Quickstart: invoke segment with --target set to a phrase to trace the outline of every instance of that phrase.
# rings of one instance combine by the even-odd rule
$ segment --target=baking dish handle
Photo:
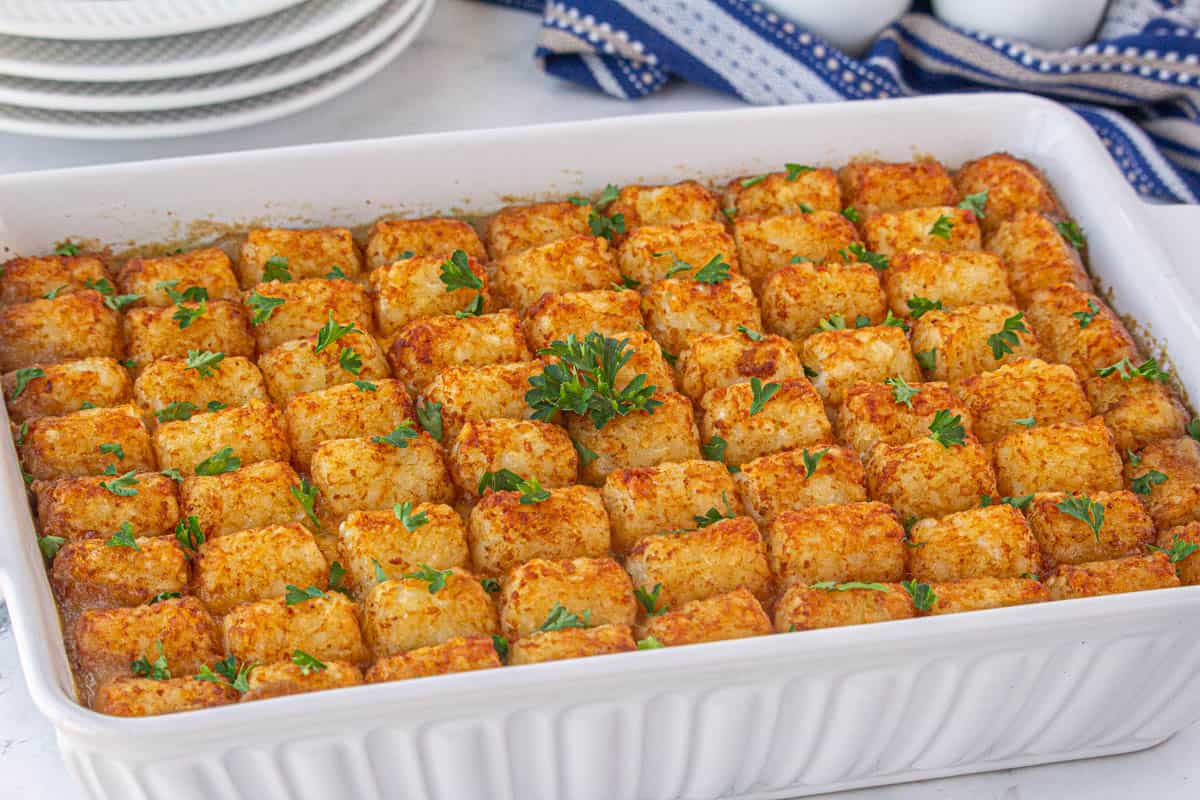
[[[1200,259],[1200,205],[1144,203],[1145,216],[1154,232],[1156,241],[1163,247],[1171,263],[1172,272],[1183,285],[1191,298],[1200,298],[1200,266],[1196,266]]]

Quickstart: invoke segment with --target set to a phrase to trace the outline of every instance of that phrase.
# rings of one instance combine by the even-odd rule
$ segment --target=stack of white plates
[[[382,69],[413,41],[429,17],[436,0],[0,0],[0,131],[73,138],[122,139],[178,136],[222,130],[274,119],[319,103],[356,85]]]

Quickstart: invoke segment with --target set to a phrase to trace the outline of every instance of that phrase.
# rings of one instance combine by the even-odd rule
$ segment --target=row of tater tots
[[[1094,292],[1080,255],[1084,240],[1034,166],[997,153],[948,173],[938,162],[856,162],[836,171],[799,164],[730,181],[718,196],[697,182],[607,189],[597,197],[506,207],[490,218],[485,239],[455,218],[393,219],[375,223],[361,251],[348,229],[252,229],[233,260],[217,246],[119,262],[66,245],[55,255],[11,260],[0,277],[0,369],[10,417],[84,698],[105,713],[142,716],[346,685],[516,664],[1200,582],[1200,434],[1158,369]],[[594,333],[627,343],[613,390],[649,384],[656,407],[616,415],[601,427],[585,412],[536,413],[527,391],[559,359],[540,352],[553,343]]]

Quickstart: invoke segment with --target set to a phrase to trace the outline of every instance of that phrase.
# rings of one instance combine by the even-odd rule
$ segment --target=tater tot
[[[1160,531],[1155,546],[1169,552],[1176,548],[1181,548],[1179,553],[1173,555],[1177,572],[1182,584],[1187,585],[1200,585],[1200,558],[1197,554],[1200,550],[1200,522],[1189,522],[1189,523]]]
[[[915,249],[939,251],[981,250],[981,233],[975,216],[971,211],[949,206],[937,206],[886,213],[879,213],[865,218],[861,226],[868,250],[890,257]]]
[[[585,484],[601,485],[609,473],[617,469],[655,466],[662,463],[700,458],[699,440],[691,402],[683,395],[672,392],[659,392],[653,398],[662,403],[651,411],[636,411],[614,418],[598,430],[591,419],[572,414],[567,415],[567,426],[571,439],[581,452],[596,455],[581,461],[580,477]]]
[[[1200,443],[1189,437],[1156,441],[1137,452],[1136,466],[1133,458],[1124,465],[1124,475],[1131,488],[1140,477],[1148,490],[1142,497],[1159,531],[1200,519]],[[1166,478],[1154,476],[1155,471]]]
[[[675,610],[648,617],[639,630],[640,637],[653,639],[664,647],[743,638],[770,634],[773,630],[771,622],[759,601],[744,587],[731,592],[685,603]]]
[[[1057,214],[1060,209],[1052,190],[1041,171],[1028,162],[999,151],[964,163],[954,174],[955,186],[963,196],[986,192],[985,216],[980,220],[985,233],[990,233],[1021,211],[1039,211]]]
[[[442,449],[432,437],[422,431],[418,436],[400,447],[366,438],[338,439],[328,441],[319,446],[312,459],[311,474],[325,509],[339,519],[354,510],[386,509],[406,501],[414,502],[448,503],[454,501],[455,489],[446,466]]]
[[[611,289],[623,281],[617,266],[615,252],[604,238],[587,235],[576,235],[505,256],[497,260],[493,266],[496,290],[507,303],[523,313],[546,293],[576,292]]]
[[[539,632],[512,643],[509,664],[514,665],[530,664],[632,651],[638,648],[628,625],[606,625],[592,628],[572,628]]]
[[[1042,568],[1042,558],[1038,542],[1020,511],[1008,504],[997,504],[953,513],[938,519],[923,519],[911,527],[910,536],[913,545],[909,550],[908,569],[913,578],[927,582],[960,580],[979,577],[1012,578],[1027,574],[1039,574]]]
[[[328,566],[312,534],[301,525],[295,523],[240,531],[207,541],[201,546],[195,562],[195,593],[214,615],[226,614],[240,603],[283,596],[288,586],[326,588],[328,578]]]
[[[1189,415],[1168,385],[1140,377],[1125,381],[1118,372],[1105,376],[1094,375],[1084,382],[1084,388],[1094,413],[1104,417],[1105,423],[1113,434],[1118,450],[1138,449],[1154,441],[1179,437],[1185,434]]]
[[[872,582],[899,581],[905,577],[906,559],[905,532],[891,507],[879,502],[862,502],[842,505],[820,505],[782,512],[774,518],[767,535],[771,568],[783,586],[795,583],[809,584],[827,581],[843,582],[852,580]]]
[[[92,709],[100,713],[123,717],[141,717],[195,710],[220,706],[238,702],[238,692],[229,684],[195,680],[194,676],[188,675],[161,680],[131,676],[121,676],[107,682],[98,687]]]
[[[931,159],[920,159],[908,162],[888,162],[873,160],[859,160],[850,162],[839,170],[838,179],[845,203],[866,215],[875,213],[935,206],[954,205],[960,198],[949,174],[941,164]]]
[[[506,309],[493,314],[460,318],[453,316],[432,317],[418,320],[405,327],[395,339],[388,352],[388,358],[396,376],[413,393],[421,391],[444,369],[456,366],[479,366],[528,360],[532,357],[516,312]]]
[[[303,664],[294,663],[298,653],[292,653],[292,660],[259,666],[252,670],[248,677],[249,689],[242,695],[241,702],[247,702],[323,690],[356,686],[364,683],[360,668],[356,665],[334,661],[312,663],[311,659],[305,659]]]
[[[1039,543],[1048,570],[1060,563],[1076,564],[1120,558],[1144,553],[1146,546],[1154,540],[1155,530],[1154,523],[1136,495],[1130,491],[1096,492],[1086,499],[1103,507],[1102,523],[1095,532],[1088,523],[1064,511],[1071,508],[1068,494],[1060,492],[1040,492],[1035,494],[1027,510],[1029,524]]]
[[[567,434],[558,426],[540,421],[497,418],[478,422],[469,422],[464,425],[449,453],[449,466],[456,485],[463,496],[472,497],[481,494],[480,481],[486,473],[495,473],[507,469],[526,480],[537,479],[543,488],[549,489],[567,486],[576,482],[578,471],[578,456]]]
[[[123,328],[129,356],[139,368],[158,358],[187,356],[192,352],[205,352],[222,353],[227,357],[233,356],[254,357],[255,347],[250,322],[240,305],[227,301],[214,300],[197,303],[191,302],[165,308],[151,307],[132,308],[125,314]]]
[[[1020,300],[1027,301],[1038,290],[1064,282],[1070,283],[1086,293],[1091,287],[1079,254],[1063,236],[1059,228],[1060,219],[1037,211],[1022,211],[1000,224],[988,238],[987,249],[1001,258],[1008,270],[1010,285]]]
[[[688,601],[707,598],[745,587],[764,603],[770,597],[773,585],[764,539],[750,517],[731,517],[694,531],[662,533],[643,538],[626,556],[625,565],[636,587],[651,593],[661,584],[658,607],[672,609]],[[717,514],[727,514],[729,509],[719,508]]]
[[[486,236],[488,252],[493,260],[517,252],[572,236],[591,233],[588,219],[594,208],[589,204],[576,204],[565,200],[524,205],[515,205],[502,208],[489,219]]]
[[[250,315],[254,338],[259,352],[265,352],[285,342],[306,337],[334,324],[342,326],[351,325],[354,330],[370,333],[375,329],[366,288],[349,280],[339,279],[309,278],[304,280],[274,281],[259,284],[247,292],[243,302]],[[260,314],[264,303],[274,303],[282,301],[267,308],[268,313]],[[346,346],[339,340],[335,347],[339,352]]]
[[[735,273],[740,271],[736,245],[720,221],[698,221],[675,225],[661,226],[645,226],[632,230],[619,247],[618,264],[622,276],[641,285],[647,285],[654,281],[665,278],[677,260],[700,266],[708,263],[719,255]]]
[[[56,536],[71,540],[81,539],[93,533],[111,533],[127,520],[138,536],[157,536],[170,533],[178,521],[180,505],[177,498],[176,481],[157,473],[135,473],[120,494],[112,491],[114,476],[77,477],[35,482],[32,487],[37,499],[37,517],[39,533],[44,536]]]
[[[911,346],[915,352],[937,350],[933,369],[925,371],[932,379],[953,382],[1003,366],[1023,357],[1034,358],[1039,354],[1039,340],[1020,310],[1010,305],[991,304],[962,306],[950,311],[928,311],[913,323]]]
[[[504,579],[499,597],[500,608],[499,619],[502,634],[510,639],[532,635],[548,622],[555,607],[561,607],[585,620],[588,625],[634,624],[638,606],[629,575],[611,558],[581,558],[562,560],[533,559],[512,570]]]
[[[501,663],[492,638],[484,636],[453,637],[440,644],[419,648],[378,659],[366,673],[365,678],[368,683],[385,682],[501,667]]]
[[[936,615],[1014,606],[1047,601],[1050,597],[1045,585],[1035,579],[1027,577],[1007,578],[979,577],[949,582],[933,583],[931,587],[934,598],[929,614]]]
[[[187,366],[192,360],[178,357],[158,359],[146,365],[133,385],[133,395],[139,407],[163,420],[186,419],[192,415],[231,406],[244,405],[252,400],[267,401],[268,397],[262,373],[252,360],[239,356],[228,356],[213,364],[204,363],[204,370]]]
[[[121,333],[121,315],[106,306],[102,294],[91,289],[46,299],[39,299],[0,308],[0,374],[38,364],[51,364],[98,357],[121,358],[124,350]]]
[[[411,503],[405,521],[394,509],[374,511],[351,511],[339,527],[338,556],[346,571],[348,587],[361,599],[376,583],[381,573],[388,579],[397,580],[425,565],[438,569],[455,567],[470,568],[466,526],[461,517],[448,505],[437,503]]]
[[[248,289],[268,278],[268,266],[275,270],[285,269],[292,279],[323,278],[337,267],[349,279],[357,278],[362,271],[362,259],[350,230],[343,228],[322,228],[307,230],[272,228],[250,230],[241,248],[237,268],[239,280],[243,289]]]
[[[843,401],[846,391],[857,382],[880,383],[890,377],[899,377],[911,384],[921,381],[921,371],[914,357],[904,330],[898,327],[884,325],[858,329],[832,330],[814,334],[804,341],[801,351],[801,359],[809,375],[813,374],[812,383],[827,404],[837,406]]]
[[[524,320],[525,333],[535,353],[557,341],[566,341],[571,334],[581,339],[593,331],[609,338],[623,332],[643,329],[643,323],[638,292],[607,289],[544,295],[526,310]]]
[[[66,543],[55,556],[51,572],[51,584],[60,603],[68,609],[113,606],[132,606],[149,602],[162,593],[179,593],[186,589],[189,577],[188,561],[184,551],[172,537],[155,537],[139,536],[134,540],[136,547],[110,546],[107,537],[78,540]]]
[[[774,271],[762,281],[760,288],[763,319],[767,330],[799,343],[818,330],[820,321],[838,315],[849,325],[876,325],[885,321],[886,299],[876,270],[868,264],[857,262],[840,263],[835,261],[822,264],[804,262],[786,265]]]
[[[749,514],[761,525],[769,525],[782,512],[811,506],[861,502],[867,499],[864,467],[857,454],[849,448],[831,445],[820,447],[793,449],[761,457],[742,464],[740,470],[733,477]]]
[[[368,285],[381,335],[394,336],[408,324],[420,318],[442,315],[453,315],[457,312],[471,310],[477,302],[481,311],[494,311],[496,306],[490,279],[481,262],[469,257],[456,264],[451,253],[444,256],[416,256],[379,267],[368,274]]]
[[[621,187],[616,200],[604,210],[606,215],[612,216],[622,214],[626,230],[631,231],[645,225],[671,225],[699,221],[721,219],[718,201],[704,186],[693,180],[685,180],[671,185],[628,185]]]
[[[838,212],[843,208],[837,173],[832,169],[790,163],[784,171],[737,178],[727,183],[722,196],[723,208],[733,210],[736,214],[755,215],[771,215],[809,213],[815,210]]]
[[[1052,364],[1035,358],[1015,360],[996,369],[969,376],[955,385],[955,391],[969,410],[975,433],[983,443],[992,443],[1009,433],[1037,425],[1086,422],[1093,414],[1075,372],[1064,364]]]
[[[986,451],[973,436],[967,435],[961,445],[944,446],[928,436],[900,445],[879,444],[872,450],[866,463],[866,469],[870,498],[888,503],[895,508],[901,519],[937,517],[977,506],[983,494],[996,495],[996,478]]]
[[[210,664],[222,657],[218,625],[196,597],[183,597],[135,607],[84,610],[76,619],[72,629],[75,659],[78,667],[98,683],[119,675],[129,675],[131,662],[142,658],[153,664],[160,656],[166,659],[168,668],[176,675],[192,675],[204,664]]]
[[[495,418],[528,419],[534,410],[526,401],[525,396],[531,389],[530,378],[543,372],[547,362],[536,360],[471,367],[450,367],[444,370],[426,386],[417,406],[431,408],[431,404],[438,404],[442,423],[442,442],[448,446],[453,443],[467,422],[478,422]]]
[[[786,590],[775,605],[774,619],[775,631],[779,633],[883,622],[914,617],[915,610],[909,595],[899,583],[881,584],[876,588],[815,588],[796,583]]]
[[[439,644],[455,637],[497,634],[498,630],[496,610],[490,598],[477,577],[466,571],[457,568],[436,573],[439,579],[437,583],[413,577],[377,583],[367,594],[362,603],[363,627],[367,642],[376,659],[417,648]]]
[[[206,469],[219,469],[222,465],[236,467],[260,461],[287,461],[291,455],[281,415],[269,404],[253,399],[245,405],[199,415],[185,421],[166,422],[159,425],[154,434],[154,449],[163,468],[177,469],[184,475],[196,475],[201,463],[207,462]],[[220,465],[208,460],[215,457]],[[237,459],[236,465],[228,459]]]
[[[993,304],[1016,305],[1015,298],[1007,284],[1007,273],[1001,260],[994,254],[969,250],[955,251],[912,250],[898,254],[890,260],[889,267],[880,274],[891,310],[899,317],[919,317],[922,309],[932,303],[938,308],[948,310],[968,305]]]
[[[717,283],[706,283],[686,277],[677,277],[656,281],[645,288],[640,302],[647,329],[666,351],[677,355],[687,348],[691,337],[704,333],[734,333],[741,326],[757,331],[762,330],[763,324],[758,305],[749,282],[743,276],[731,275],[728,279]]]
[[[709,390],[759,378],[763,383],[778,382],[805,377],[798,354],[790,342],[780,336],[764,335],[750,328],[750,332],[694,334],[689,339],[689,346],[678,356],[677,369],[681,391],[697,403]]]
[[[415,411],[410,397],[402,384],[396,380],[387,379],[375,382],[375,391],[363,391],[355,384],[342,384],[325,389],[294,396],[289,402],[284,412],[293,462],[300,471],[308,471],[315,451],[324,442],[335,439],[389,435],[398,428],[415,429]]]
[[[1116,491],[1122,489],[1122,463],[1111,433],[1105,426],[1101,417],[1093,417],[1085,422],[1041,425],[1008,433],[994,444],[993,452],[999,492],[1007,496],[1022,496],[1039,491],[1083,492]]]
[[[1061,564],[1045,582],[1051,600],[1070,599],[1174,587],[1181,585],[1174,566],[1163,552],[1076,565]]]
[[[299,394],[317,391],[341,384],[354,382],[363,391],[370,391],[379,381],[391,377],[391,372],[385,354],[376,340],[368,334],[353,331],[340,338],[337,346],[324,348],[317,353],[318,334],[286,342],[261,354],[258,361],[272,402],[281,408],[285,407],[291,398]],[[342,352],[351,349],[361,362],[356,371],[349,371],[342,363]],[[348,364],[355,366],[353,357],[349,357]]]
[[[34,479],[41,480],[102,474],[111,466],[114,474],[130,471],[151,471],[157,468],[148,430],[142,418],[132,404],[107,408],[87,409],[56,417],[43,417],[30,422],[19,451],[24,470]]]
[[[301,488],[301,479],[288,463],[267,460],[256,462],[222,474],[207,476],[188,476],[179,486],[181,518],[195,517],[202,533],[209,539],[246,529],[309,522],[305,510],[297,496]]]
[[[774,270],[794,263],[796,258],[821,263],[830,262],[840,258],[840,253],[859,241],[859,236],[854,224],[841,214],[831,211],[816,211],[806,214],[792,214],[773,216],[737,216],[734,221],[734,229],[742,273],[750,279],[752,285],[757,289]]]
[[[773,384],[739,383],[711,390],[701,400],[702,421],[700,430],[702,441],[710,442],[717,436],[726,442],[722,460],[727,464],[738,465],[772,453],[833,441],[832,430],[819,394],[807,380],[800,378]],[[754,389],[757,385],[760,391],[756,396]]]
[[[109,277],[104,261],[96,255],[81,254],[76,256],[56,255],[15,258],[0,265],[0,305],[11,305],[27,303],[44,297],[52,292],[58,297],[103,286]]]
[[[1069,283],[1058,283],[1033,293],[1026,308],[1026,317],[1032,329],[1037,333],[1047,359],[1070,365],[1083,378],[1092,377],[1098,369],[1112,365],[1127,357],[1136,364],[1139,360],[1138,350],[1131,336],[1112,310],[1098,297],[1084,291]],[[1086,315],[1090,320],[1086,327],[1081,327],[1077,313]]]
[[[218,247],[206,247],[172,255],[132,258],[124,265],[117,277],[117,284],[122,294],[140,294],[140,303],[150,306],[167,307],[175,303],[169,292],[183,293],[190,289],[203,289],[209,300],[240,301],[240,291],[229,257]]]
[[[89,404],[93,407],[121,406],[132,399],[132,384],[127,371],[115,358],[97,357],[55,364],[34,365],[40,373],[15,371],[4,374],[0,384],[7,402],[9,417],[14,423],[21,423],[46,416],[60,416],[79,410]]]
[[[468,532],[472,559],[477,569],[484,575],[501,575],[531,559],[560,559],[575,556],[603,557],[610,549],[609,520],[599,490],[584,486],[567,486],[549,491],[549,496],[539,502],[524,502],[520,491],[488,491],[472,509],[468,521]]]
[[[656,466],[615,470],[607,476],[602,491],[603,499],[612,527],[612,550],[619,554],[625,553],[646,536],[667,531],[693,527],[695,516],[703,515],[710,508],[722,508],[727,501],[735,514],[742,514],[742,505],[732,478],[724,466],[713,461],[686,460],[660,464]]]
[[[297,603],[289,603],[283,596],[246,603],[233,607],[222,621],[226,651],[243,663],[266,663],[288,660],[297,648],[322,661],[328,660],[361,663],[368,658],[360,629],[354,602],[339,592],[331,591],[324,596],[312,597]]]
[[[385,219],[377,221],[369,232],[365,253],[368,269],[375,269],[412,256],[449,257],[456,250],[462,250],[469,256],[480,261],[486,260],[486,251],[476,231],[466,221],[445,217],[426,217],[414,219]]]
[[[970,413],[945,382],[930,382],[909,385],[860,382],[847,388],[837,421],[840,436],[864,458],[880,442],[892,445],[898,445],[930,434],[930,427],[938,411],[945,410],[960,417],[965,433],[973,433],[973,421]]]

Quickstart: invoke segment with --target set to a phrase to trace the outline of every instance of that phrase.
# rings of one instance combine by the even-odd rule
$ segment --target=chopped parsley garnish
[[[435,594],[446,586],[446,579],[453,574],[453,570],[438,570],[433,568],[426,564],[421,563],[417,572],[407,573],[403,577],[407,579],[414,579],[427,582],[430,594]]]
[[[285,303],[285,299],[265,296],[254,290],[244,302],[252,311],[251,324],[258,326],[269,320],[277,307]]]
[[[888,309],[884,320],[881,324],[885,326],[899,327],[906,331],[910,329],[905,319],[895,317],[890,309]],[[864,327],[869,324],[869,319],[861,315],[858,319],[858,327]]]
[[[727,447],[727,441],[723,438],[714,434],[709,441],[701,445],[702,454],[706,460],[722,461]]]
[[[936,594],[928,584],[914,580],[907,580],[902,582],[902,586],[909,595],[915,608],[920,611],[929,611],[936,600]]]
[[[390,433],[385,436],[372,436],[370,441],[380,444],[388,444],[398,448],[407,448],[409,440],[417,438],[418,434],[410,421],[404,420],[401,424],[395,427]]]
[[[16,445],[19,447],[24,445],[28,432],[29,423],[26,421],[21,423],[21,425],[15,438]]]
[[[152,605],[172,599],[178,599],[182,597],[182,593],[178,591],[166,591],[156,594],[148,603],[148,605]]]
[[[937,348],[935,347],[925,351],[914,352],[914,356],[919,365],[924,369],[931,372],[936,369]]]
[[[220,352],[188,350],[185,369],[193,369],[197,371],[201,378],[210,378],[214,370],[219,369],[220,362],[224,360],[225,354]]]
[[[238,469],[241,465],[240,459],[233,455],[233,448],[229,446],[222,448],[195,466],[195,473],[200,476],[213,476]]]
[[[998,504],[1008,505],[1019,510],[1024,510],[1032,500],[1034,496],[1033,494],[1022,496],[1006,496],[995,498],[987,494],[981,495],[980,507],[987,507]]]
[[[1096,541],[1100,541],[1099,533],[1104,521],[1104,506],[1100,503],[1092,500],[1086,496],[1069,496],[1054,506],[1060,511],[1083,522],[1091,529]]]
[[[142,299],[142,296],[138,294],[123,294],[121,295],[114,295],[106,296],[104,300],[104,305],[112,310],[120,312],[130,305]]]
[[[538,631],[555,631],[570,628],[587,628],[590,624],[590,610],[584,610],[581,616],[568,611],[561,603],[556,602],[545,621],[538,627]]]
[[[137,495],[138,491],[135,487],[140,483],[134,476],[135,470],[130,470],[119,477],[109,481],[102,481],[99,485],[111,493],[118,496],[133,496]]]
[[[371,558],[374,572],[374,576],[376,583],[381,583],[387,581],[389,578],[378,560]]]
[[[217,683],[226,682],[241,694],[249,690],[248,678],[250,673],[256,666],[253,662],[239,666],[237,657],[232,655],[216,662],[212,668],[202,664],[195,680]]]
[[[730,265],[724,261],[722,255],[718,253],[696,272],[694,278],[697,282],[709,284],[717,284],[731,279]]]
[[[1135,493],[1146,496],[1151,494],[1153,486],[1160,485],[1168,480],[1168,476],[1160,471],[1155,470],[1151,470],[1135,478],[1131,482],[1131,490]]]
[[[180,281],[177,279],[160,281],[155,284],[155,288],[161,290],[167,295],[171,302],[177,305],[187,302],[197,302],[207,301],[209,297],[207,288],[198,286],[189,286],[182,292],[175,290]]]
[[[325,277],[330,280],[339,279],[348,279],[349,276],[345,273],[339,265],[333,265]]]
[[[1185,540],[1180,535],[1175,534],[1169,548],[1163,548],[1153,545],[1148,545],[1148,549],[1154,552],[1160,552],[1166,555],[1171,563],[1178,563],[1189,557],[1200,548],[1200,545]]]
[[[80,252],[79,246],[74,244],[68,240],[54,249],[55,254],[61,256],[77,256]]]
[[[462,250],[455,250],[451,256],[441,264],[439,277],[445,287],[446,293],[461,289],[481,290],[483,286],[481,279],[471,270],[468,255]]]
[[[291,660],[293,664],[299,666],[302,675],[307,675],[313,672],[323,671],[327,668],[325,664],[302,650],[296,649],[293,653]]]
[[[804,256],[800,255],[793,255],[789,260],[788,264],[812,263],[812,260]]]
[[[160,681],[167,680],[171,678],[167,660],[165,656],[162,640],[157,640],[155,644],[159,655],[152,663],[144,656],[131,662],[130,668],[134,675]]]
[[[986,217],[985,209],[988,197],[988,190],[986,189],[978,193],[966,195],[963,200],[956,207],[968,211],[981,220]]]
[[[596,460],[600,455],[575,439],[573,437],[571,440],[573,446],[577,453],[580,466],[586,466]]]
[[[336,591],[344,594],[350,597],[350,590],[343,584],[346,572],[346,569],[335,559],[330,565],[328,577],[328,587],[330,591]]]
[[[693,515],[693,519],[697,527],[701,529],[712,525],[725,519],[733,519],[736,515],[727,498],[727,494],[724,490],[721,497],[726,510],[724,514],[715,507],[711,507],[702,515]]]
[[[581,341],[573,333],[564,341],[555,341],[547,348],[540,350],[538,354],[558,357],[557,363],[547,364],[540,374],[529,378],[531,388],[525,395],[526,402],[533,410],[532,419],[547,421],[559,411],[570,412],[590,418],[595,428],[600,429],[615,417],[638,411],[652,412],[662,403],[652,397],[658,386],[646,385],[646,374],[638,374],[621,390],[616,389],[616,375],[634,353],[627,339],[615,340],[591,331]]]
[[[339,366],[344,370],[356,376],[361,372],[363,363],[362,358],[353,348],[348,347],[341,350],[339,354]]]
[[[356,331],[356,326],[352,323],[343,326],[335,321],[331,309],[326,324],[319,329],[317,341],[313,353],[319,353],[347,334]]]
[[[813,212],[814,208],[807,203],[803,202],[799,202],[797,205],[803,214],[808,214]]]
[[[624,234],[626,230],[624,215],[620,212],[609,217],[594,210],[589,213],[587,222],[590,230],[594,236],[601,237],[612,240],[614,234]]]
[[[1005,319],[1001,331],[987,337],[987,342],[991,349],[994,359],[999,360],[1006,354],[1014,352],[1012,348],[1020,343],[1017,333],[1029,333],[1028,329],[1023,321],[1023,312],[1019,312]]]
[[[123,460],[125,456],[123,448],[119,443],[103,443],[99,445],[98,449],[100,453],[108,455],[115,455],[118,460]]]
[[[893,590],[881,583],[875,582],[865,582],[853,581],[847,582],[824,581],[810,584],[808,588],[830,591],[836,591],[841,592],[853,590],[868,590],[889,593]]]
[[[1082,311],[1072,312],[1071,316],[1078,320],[1080,329],[1086,329],[1090,324],[1096,315],[1100,313],[1101,309],[1096,304],[1093,299],[1089,298],[1087,301],[1088,311]]]
[[[902,404],[911,410],[913,407],[912,402],[912,398],[922,390],[918,387],[911,386],[903,377],[897,376],[885,379],[884,383],[891,387],[893,399],[898,404]]]
[[[487,577],[480,580],[481,585],[485,591],[490,594],[495,594],[501,592],[501,585],[498,579],[493,577]]]
[[[202,301],[192,306],[178,305],[176,310],[172,317],[177,323],[180,330],[186,329],[207,312],[207,302]]]
[[[1086,245],[1086,238],[1081,228],[1073,221],[1065,221],[1056,224],[1056,228],[1062,237],[1073,247],[1078,250],[1083,249]]]
[[[733,219],[737,215],[738,209],[735,207],[725,207],[721,209],[723,214],[729,219]]]
[[[184,478],[181,472],[176,468],[170,468],[162,470],[162,471],[159,473],[178,483],[183,483]]]
[[[315,503],[320,490],[305,477],[302,477],[299,485],[290,486],[290,492],[301,506],[307,518],[320,530],[321,525],[315,513]]]
[[[842,216],[853,223],[857,223],[861,221],[861,216],[857,210],[853,206],[848,206],[841,211]]]
[[[1097,374],[1104,378],[1117,372],[1123,381],[1128,381],[1135,377],[1140,377],[1153,381],[1166,382],[1170,375],[1159,367],[1155,358],[1148,358],[1135,368],[1129,358],[1125,357],[1111,365],[1097,369]]]
[[[38,537],[38,545],[43,557],[48,560],[52,560],[62,546],[66,543],[66,538],[57,536],[47,535]]]
[[[745,178],[740,181],[740,186],[743,188],[748,188],[763,182],[769,175],[769,173],[764,173],[759,175]]]
[[[886,255],[867,250],[861,243],[856,242],[851,244],[847,248],[838,250],[844,261],[848,262],[851,260],[849,256],[853,256],[857,261],[867,264],[876,270],[881,271],[887,269],[889,265],[889,260]]]
[[[301,588],[291,584],[287,584],[285,596],[286,605],[290,606],[305,602],[310,599],[326,598],[325,592],[314,586],[310,586],[306,588]]]
[[[798,179],[799,175],[805,172],[814,171],[814,167],[802,164],[789,162],[784,164],[786,171],[785,180],[792,182]]]
[[[913,296],[907,299],[906,304],[913,319],[918,319],[925,313],[932,310],[943,310],[943,304],[941,300],[933,300],[919,296]]]
[[[406,530],[410,532],[420,527],[429,523],[429,518],[427,513],[423,511],[415,514],[413,512],[413,503],[409,500],[402,503],[397,503],[393,505],[393,512],[395,516]]]
[[[519,486],[523,479],[513,471],[506,469],[501,469],[495,472],[487,471],[483,473],[477,485],[477,494],[482,496],[487,489],[495,491],[517,491]]]
[[[781,389],[780,384],[772,382],[764,385],[760,379],[756,377],[752,377],[750,383],[752,394],[752,399],[749,410],[749,416],[753,416],[762,411],[765,404]]]
[[[177,401],[171,403],[155,412],[155,416],[158,422],[177,421],[185,421],[190,419],[199,409],[195,404],[185,401]]]
[[[811,453],[805,448],[801,452],[804,471],[804,477],[807,481],[816,472],[823,457],[829,452],[829,448],[824,448]]]
[[[284,282],[289,282],[294,279],[289,269],[289,263],[287,258],[279,255],[274,255],[267,259],[265,263],[262,278],[263,282],[277,281]]]
[[[658,603],[662,587],[661,583],[656,583],[652,589],[648,591],[643,587],[640,586],[635,589],[635,596],[637,600],[643,608],[648,616],[658,616],[666,612],[666,605],[658,609]]]
[[[1010,421],[1014,424],[1028,428],[1033,427],[1036,423],[1036,418],[1031,416],[1032,417],[1020,418],[1016,418]]]
[[[14,401],[23,394],[31,381],[35,379],[46,377],[43,368],[33,367],[17,369],[15,375],[15,384],[9,399]]]
[[[593,205],[601,209],[605,208],[617,199],[619,195],[619,187],[614,184],[606,184],[606,185],[594,202]]]
[[[744,325],[738,325],[736,329],[739,332],[743,334],[752,341],[759,342],[764,339],[764,335]]]
[[[648,636],[648,637],[638,640],[636,644],[638,650],[650,650],[663,648],[664,646],[658,639],[653,636]]]
[[[129,521],[125,521],[120,526],[118,530],[107,540],[105,544],[110,547],[125,547],[140,551],[140,547],[136,541],[132,525]]]
[[[536,477],[532,477],[517,484],[517,489],[520,493],[519,503],[523,505],[532,505],[540,503],[550,499],[552,493],[548,490],[543,488]]]
[[[356,380],[352,382],[360,391],[368,391],[372,392],[377,391],[377,387],[373,382],[362,380]]]
[[[1192,419],[1187,425],[1185,429],[1189,436],[1195,440],[1200,441],[1200,419]]]
[[[952,219],[945,215],[940,215],[935,221],[927,234],[932,237],[937,237],[947,241],[950,240],[954,223]]]
[[[195,515],[188,515],[186,519],[181,519],[177,524],[175,530],[175,537],[185,551],[198,552],[200,547],[207,540],[199,525],[199,518]]]
[[[965,439],[965,431],[960,415],[953,415],[949,409],[940,409],[936,413],[929,427],[931,433],[929,437],[946,448],[956,445],[963,446]]]
[[[52,300],[56,299],[62,290],[68,288],[68,284],[63,284],[52,289],[43,295],[43,299]]]
[[[440,441],[443,435],[442,403],[429,401],[421,397],[417,404],[416,409],[419,425],[432,437]]]
[[[844,315],[836,313],[818,321],[817,331],[825,331],[842,330],[846,329],[846,324]]]

